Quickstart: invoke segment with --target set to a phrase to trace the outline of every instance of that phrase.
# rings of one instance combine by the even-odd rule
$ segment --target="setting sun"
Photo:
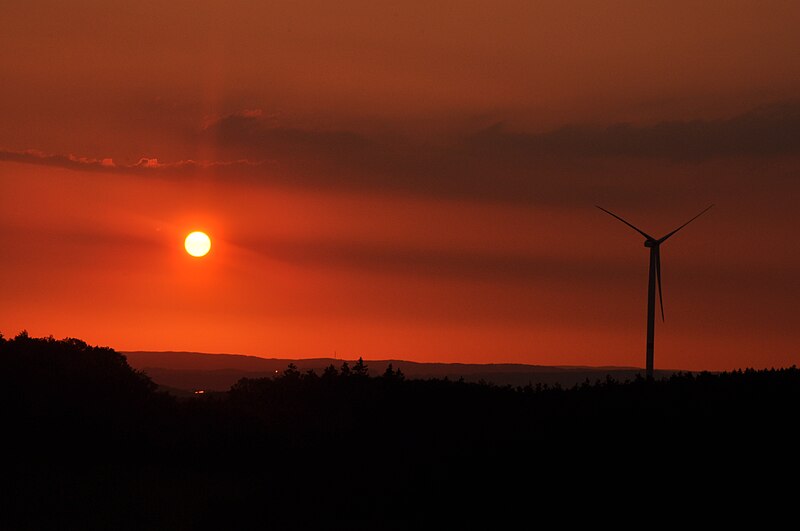
[[[211,243],[209,236],[203,232],[196,231],[189,234],[186,238],[184,243],[187,253],[195,257],[203,257],[210,251]]]

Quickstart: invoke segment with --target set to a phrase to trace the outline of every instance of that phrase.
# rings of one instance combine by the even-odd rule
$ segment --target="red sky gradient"
[[[5,29],[0,35],[0,217],[0,332],[77,337],[121,350],[186,350],[286,357],[394,358],[427,361],[643,366],[648,253],[639,235],[593,207],[599,203],[657,237],[673,229],[710,204],[717,206],[666,243],[662,251],[666,322],[656,324],[656,368],[698,369],[785,366],[800,362],[798,207],[800,187],[800,6],[792,2],[439,2],[280,2],[93,2],[9,2],[0,7]],[[182,248],[183,238],[194,229],[208,232],[214,244],[206,259],[191,258]]]

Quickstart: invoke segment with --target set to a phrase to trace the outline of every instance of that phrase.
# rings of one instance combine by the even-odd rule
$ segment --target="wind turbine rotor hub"
[[[649,240],[645,240],[644,245],[645,247],[650,248],[656,247],[660,244],[658,242],[654,240],[648,239]]]

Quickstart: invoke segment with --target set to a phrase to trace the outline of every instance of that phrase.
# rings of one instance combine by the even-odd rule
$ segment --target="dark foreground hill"
[[[544,521],[568,524],[627,519],[635,507],[647,507],[662,522],[680,522],[710,513],[717,524],[733,513],[739,521],[756,513],[763,528],[794,503],[794,491],[784,486],[797,477],[796,450],[800,400],[800,372],[796,368],[697,375],[677,374],[667,379],[621,383],[610,379],[569,389],[529,386],[516,388],[439,379],[411,380],[391,367],[371,378],[363,363],[334,366],[318,374],[287,366],[276,378],[242,379],[229,391],[180,400],[158,391],[147,376],[132,369],[121,354],[74,340],[35,339],[24,335],[0,342],[0,371],[5,440],[1,529],[345,529],[474,528],[489,520],[488,528],[505,528],[509,518],[531,528]]]
[[[320,373],[331,364],[339,366],[344,360],[330,358],[296,359],[280,359],[228,354],[210,354],[187,352],[137,352],[123,352],[131,366],[144,372],[160,385],[169,388],[191,391],[198,390],[226,391],[241,378],[271,377],[282,371],[292,362],[301,371],[313,370]],[[370,374],[381,375],[390,364],[409,378],[420,379],[434,378],[517,386],[544,384],[552,386],[557,384],[567,388],[588,381],[605,380],[608,375],[619,381],[631,380],[644,373],[641,369],[632,367],[541,366],[524,364],[473,364],[451,363],[421,363],[399,360],[369,360]],[[672,370],[657,371],[657,377],[667,377],[677,372]],[[356,360],[348,360],[351,365]]]

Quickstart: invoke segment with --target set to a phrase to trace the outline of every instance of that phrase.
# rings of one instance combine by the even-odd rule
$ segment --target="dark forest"
[[[541,386],[514,387],[440,379],[416,380],[390,368],[373,376],[366,361],[330,367],[321,373],[299,371],[292,365],[274,378],[242,379],[228,391],[181,398],[162,391],[148,376],[129,367],[124,356],[107,347],[93,347],[77,339],[32,338],[23,333],[12,339],[0,339],[0,371],[6,454],[3,478],[3,529],[207,529],[319,527],[389,529],[425,526],[437,521],[468,528],[485,519],[553,517],[556,507],[574,504],[585,518],[611,503],[620,508],[651,502],[707,508],[717,502],[752,504],[768,499],[778,505],[790,495],[781,482],[795,482],[800,373],[797,368],[672,375],[669,379],[617,381],[610,378],[569,388]]]

